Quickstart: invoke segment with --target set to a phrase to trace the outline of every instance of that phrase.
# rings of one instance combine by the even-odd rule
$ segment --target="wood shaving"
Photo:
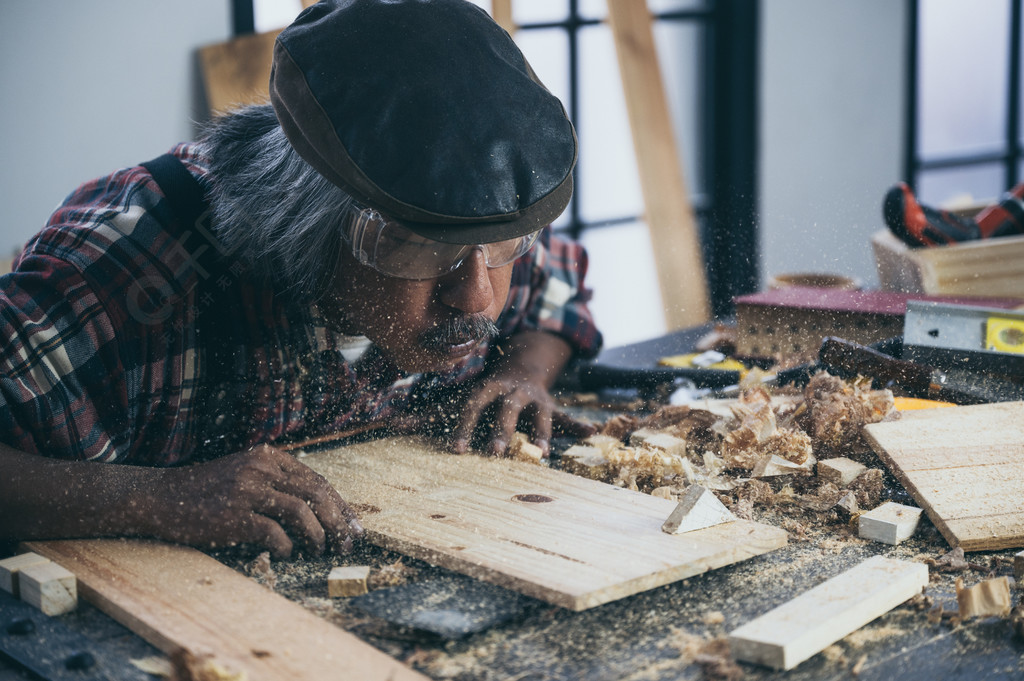
[[[368,580],[368,588],[371,590],[383,588],[399,586],[408,582],[411,578],[417,574],[417,570],[405,564],[401,558],[392,563],[383,565],[379,568],[372,571]]]
[[[277,584],[277,576],[272,567],[271,563],[270,554],[267,550],[257,556],[253,561],[246,566],[246,571],[249,576],[273,591]]]
[[[964,550],[961,547],[957,547],[937,559],[926,559],[924,562],[928,564],[932,569],[942,572],[960,572],[968,569],[969,565],[965,558]]]

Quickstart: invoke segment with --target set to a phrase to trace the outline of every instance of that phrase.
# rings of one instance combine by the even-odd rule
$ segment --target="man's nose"
[[[458,268],[441,278],[441,288],[440,299],[446,305],[464,312],[472,314],[481,313],[487,310],[493,302],[494,294],[483,249],[477,246],[467,255]]]

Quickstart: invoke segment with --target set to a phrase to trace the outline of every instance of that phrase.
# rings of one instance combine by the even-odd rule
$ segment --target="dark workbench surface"
[[[989,617],[960,624],[949,618],[929,623],[928,609],[935,605],[956,611],[953,582],[960,575],[970,585],[988,576],[1012,574],[1012,551],[967,554],[972,567],[961,573],[932,573],[932,582],[925,593],[933,602],[904,604],[785,674],[746,664],[735,669],[714,667],[714,656],[699,657],[707,642],[726,636],[729,631],[876,553],[917,561],[938,558],[950,548],[925,517],[914,538],[896,547],[860,540],[838,520],[804,533],[799,524],[782,525],[792,533],[789,545],[772,553],[579,613],[568,611],[494,588],[474,603],[460,602],[468,579],[366,544],[347,557],[274,562],[274,591],[294,600],[432,678],[483,681],[635,680],[644,681],[729,678],[816,681],[827,679],[893,680],[1024,679],[1024,644],[1007,620]],[[406,568],[400,581],[453,592],[446,616],[474,617],[473,609],[504,612],[505,621],[461,638],[448,638],[366,613],[364,601],[326,598],[326,576],[333,564],[368,564],[378,569],[398,563]],[[707,329],[703,327],[628,347],[604,351],[601,361],[627,367],[651,366],[656,357],[686,351]],[[83,613],[64,617],[70,626],[87,632],[101,630],[124,651],[124,661],[150,653],[147,646],[112,623],[95,624],[104,617],[85,605]],[[267,576],[251,568],[252,555],[223,553],[216,557],[264,582]],[[425,605],[396,594],[391,605],[398,614]],[[889,479],[884,496],[906,502],[907,496]],[[0,680],[25,678],[0,661]],[[1014,589],[1014,603],[1020,602],[1020,589]]]

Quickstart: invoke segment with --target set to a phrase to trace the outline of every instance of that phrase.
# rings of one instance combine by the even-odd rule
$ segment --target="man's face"
[[[487,322],[496,321],[508,298],[513,264],[488,269],[481,249],[476,249],[452,272],[434,279],[411,280],[383,275],[371,267],[359,264],[346,247],[343,252],[341,265],[328,294],[320,304],[322,310],[339,331],[352,335],[364,335],[391,357],[400,368],[413,373],[448,369],[473,350],[486,335]]]

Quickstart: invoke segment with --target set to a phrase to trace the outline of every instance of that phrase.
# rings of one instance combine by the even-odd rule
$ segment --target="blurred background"
[[[935,204],[991,200],[1019,181],[1021,166],[1021,0],[648,0],[674,135],[687,193],[697,220],[713,315],[729,315],[733,295],[759,290],[771,276],[795,272],[827,272],[878,285],[869,237],[884,226],[880,209],[885,191],[898,180],[909,181],[923,201]],[[198,50],[243,35],[278,30],[301,10],[300,0],[89,0],[5,0],[0,6],[0,126],[4,162],[0,168],[0,257],[7,257],[39,229],[58,202],[80,182],[149,159],[194,136],[198,125],[211,115]],[[611,347],[653,337],[671,329],[664,310],[673,304],[660,293],[624,95],[605,0],[511,0],[515,37],[545,85],[561,98],[578,129],[581,147],[575,201],[555,226],[588,246],[594,311]],[[476,2],[492,12],[491,0]]]

